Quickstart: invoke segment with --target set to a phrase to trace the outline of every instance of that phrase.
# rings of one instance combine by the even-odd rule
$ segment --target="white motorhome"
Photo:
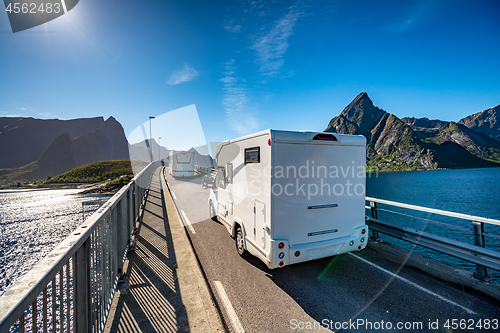
[[[210,190],[209,204],[210,216],[221,221],[235,240],[238,253],[244,257],[250,253],[260,259],[271,269],[305,261],[322,258],[365,248],[368,240],[368,228],[365,224],[366,140],[363,136],[344,135],[324,132],[266,130],[255,134],[232,140],[222,142],[217,146],[215,159],[217,164],[216,186]]]
[[[194,177],[195,173],[194,162],[194,152],[190,151],[175,151],[173,150],[169,152],[169,171],[171,176],[176,177]]]

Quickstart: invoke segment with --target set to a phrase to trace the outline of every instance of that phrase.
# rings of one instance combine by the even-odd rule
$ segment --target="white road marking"
[[[228,316],[231,322],[234,332],[239,333],[244,333],[244,330],[234,309],[227,295],[221,282],[219,281],[214,281],[214,284],[221,299]]]
[[[464,310],[470,314],[476,315],[477,313],[465,307],[450,300],[419,285],[402,277],[383,268],[359,256],[352,253],[348,253],[352,256],[388,274],[402,281],[407,283],[412,286],[433,296],[434,296],[441,300],[458,307]]]
[[[196,233],[193,227],[186,214],[182,209],[181,212],[183,218],[187,225],[190,230],[191,230],[192,234],[196,234]]]
[[[174,200],[177,200],[177,197],[175,195],[173,191],[170,191],[171,194]]]

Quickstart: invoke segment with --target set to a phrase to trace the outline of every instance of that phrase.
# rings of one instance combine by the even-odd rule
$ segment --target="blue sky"
[[[81,0],[74,9],[58,19],[23,32],[12,34],[6,12],[0,14],[0,116],[19,116],[68,119],[94,116],[115,117],[123,125],[127,135],[152,116],[195,104],[207,142],[234,138],[268,128],[296,130],[324,130],[329,122],[360,92],[366,91],[377,106],[400,117],[409,116],[458,121],[462,117],[500,104],[500,3],[495,1],[153,1]],[[153,134],[161,132],[155,128]]]

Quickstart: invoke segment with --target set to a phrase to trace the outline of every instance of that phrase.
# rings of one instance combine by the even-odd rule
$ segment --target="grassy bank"
[[[96,162],[79,167],[52,178],[48,179],[46,183],[98,183],[106,181],[109,179],[113,180],[122,176],[133,176],[132,165],[133,162],[135,171],[138,167],[144,167],[149,163],[145,162],[137,161],[123,160],[114,160],[112,161],[104,161]]]

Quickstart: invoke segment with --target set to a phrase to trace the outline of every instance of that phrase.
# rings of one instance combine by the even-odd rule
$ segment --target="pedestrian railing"
[[[208,167],[196,166],[195,164],[195,170],[198,174],[203,176],[208,177],[214,178],[215,176],[216,169],[212,167]]]
[[[118,281],[123,277],[123,263],[142,207],[152,174],[160,164],[159,160],[150,164],[134,177],[132,181],[113,196],[32,269],[0,297],[0,332],[99,332],[103,331]]]
[[[500,271],[500,252],[486,248],[485,237],[497,240],[500,240],[500,236],[495,234],[486,233],[484,228],[485,224],[500,226],[500,220],[491,219],[412,205],[374,198],[366,197],[370,205],[365,207],[370,211],[369,217],[367,214],[367,223],[372,232],[372,240],[380,241],[379,232],[418,245],[476,264],[475,277],[484,281],[489,279],[487,269],[489,268]],[[407,219],[424,222],[457,231],[465,233],[473,234],[473,241],[474,245],[448,237],[445,237],[396,223],[385,221],[379,218],[379,212],[383,212],[398,216],[403,219]],[[470,228],[416,216],[392,209],[382,208],[378,204],[386,206],[403,208],[414,212],[416,211],[468,221],[470,222]]]

